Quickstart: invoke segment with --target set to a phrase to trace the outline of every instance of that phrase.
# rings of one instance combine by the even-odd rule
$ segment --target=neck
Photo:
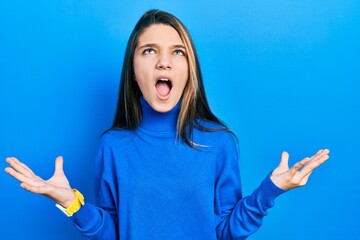
[[[181,101],[178,102],[173,109],[172,109],[168,112],[163,112],[165,113],[155,111],[144,99],[142,96],[140,99],[140,101],[142,109],[142,117],[140,125],[141,128],[152,131],[161,132],[175,132],[177,127],[177,123],[178,117],[180,111]]]

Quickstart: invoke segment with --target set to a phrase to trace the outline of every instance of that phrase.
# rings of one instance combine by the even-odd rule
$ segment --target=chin
[[[158,103],[150,104],[150,105],[155,111],[163,113],[171,111],[175,106],[177,104],[171,103],[173,102],[169,102],[167,103]]]
[[[172,110],[174,106],[157,106],[152,108],[154,109],[154,110],[161,113],[165,113],[170,111]]]

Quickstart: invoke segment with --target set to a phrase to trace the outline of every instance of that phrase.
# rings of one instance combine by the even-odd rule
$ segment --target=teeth
[[[169,81],[169,79],[165,78],[160,78],[160,81]]]

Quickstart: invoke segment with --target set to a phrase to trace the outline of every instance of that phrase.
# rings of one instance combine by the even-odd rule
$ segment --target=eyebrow
[[[154,43],[146,43],[148,44],[144,44],[138,47],[139,49],[143,48],[152,47],[158,47],[158,45]],[[182,48],[182,49],[186,50],[185,46],[181,44],[177,44],[170,47],[173,48]]]

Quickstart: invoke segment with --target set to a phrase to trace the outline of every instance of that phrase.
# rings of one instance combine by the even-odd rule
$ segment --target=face
[[[144,98],[155,111],[162,112],[168,112],[177,104],[181,97],[186,84],[188,80],[188,64],[185,47],[178,33],[173,27],[162,24],[153,24],[144,30],[139,37],[137,45],[134,54],[134,66],[135,80],[138,84]]]

